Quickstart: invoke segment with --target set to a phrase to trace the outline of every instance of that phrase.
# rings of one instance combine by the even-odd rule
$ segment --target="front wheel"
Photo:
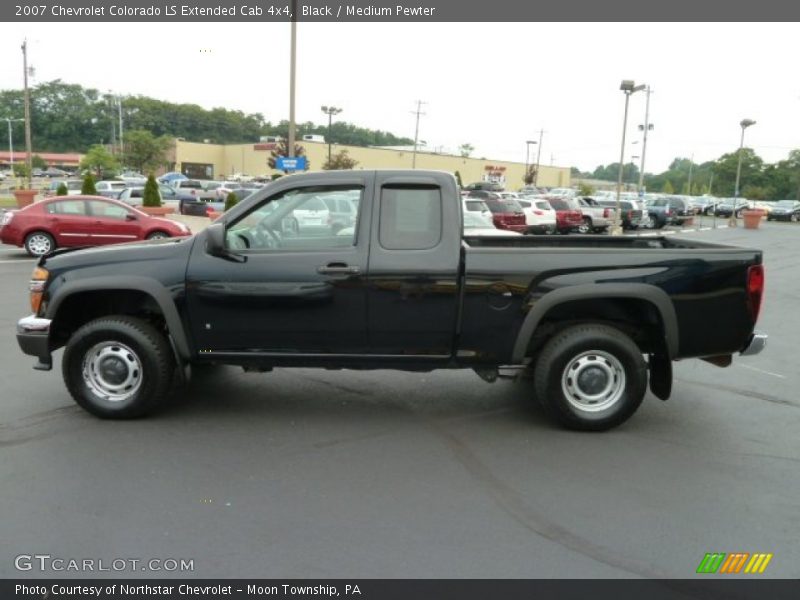
[[[140,319],[124,316],[98,318],[84,325],[73,334],[67,343],[62,362],[62,372],[65,383],[74,400],[83,408],[94,415],[103,418],[122,419],[139,417],[145,415],[167,396],[171,386],[174,370],[174,359],[167,338],[152,325]]]
[[[154,240],[165,239],[170,237],[166,232],[160,231],[154,231],[147,235],[146,239],[149,240]]]
[[[534,372],[534,386],[536,395],[548,413],[562,425],[571,429],[597,431],[608,430],[624,422],[632,416],[643,400],[647,386],[647,365],[640,350],[630,338],[618,329],[606,325],[586,324],[567,328],[557,334],[545,345],[536,362]]]
[[[38,231],[27,235],[24,242],[24,248],[29,255],[35,257],[40,257],[50,253],[56,248],[56,244],[54,238],[46,232]]]

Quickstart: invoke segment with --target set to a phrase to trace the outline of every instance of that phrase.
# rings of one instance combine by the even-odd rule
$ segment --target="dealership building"
[[[192,178],[205,179],[223,179],[237,173],[255,176],[268,176],[280,172],[269,168],[268,161],[276,145],[271,142],[227,145],[189,142],[178,138],[175,142],[170,161],[174,170],[179,171]],[[418,150],[416,156],[416,168],[454,172],[458,171],[464,184],[480,181],[496,181],[511,191],[523,187],[524,163],[491,160],[428,152]],[[332,144],[332,151],[334,155],[346,149],[350,157],[358,162],[355,169],[411,169],[413,165],[413,147],[366,147]],[[562,167],[541,165],[537,181],[538,186],[553,187],[570,187],[570,167]],[[328,146],[326,142],[304,140],[298,142],[304,148],[311,170],[319,170],[328,158]]]

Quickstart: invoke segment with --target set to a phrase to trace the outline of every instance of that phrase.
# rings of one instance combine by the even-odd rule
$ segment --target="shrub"
[[[144,188],[142,205],[146,207],[161,207],[161,200],[158,185],[152,172],[148,177]]]
[[[97,195],[97,192],[94,179],[91,173],[87,173],[84,177],[81,190],[81,194],[88,195]]]
[[[65,183],[61,182],[57,188],[56,193],[57,196],[67,196],[68,194],[68,189]]]
[[[238,198],[234,192],[229,192],[226,198],[224,206],[224,211],[227,211],[238,203]]]

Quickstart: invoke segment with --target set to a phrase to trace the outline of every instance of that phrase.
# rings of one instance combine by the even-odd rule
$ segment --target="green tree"
[[[167,154],[172,143],[171,139],[165,136],[157,137],[147,130],[132,130],[125,133],[124,137],[125,153],[126,160],[129,165],[141,172],[154,171],[164,166],[167,161]]]
[[[81,189],[81,194],[88,195],[97,195],[97,191],[95,186],[95,182],[91,172],[88,172],[84,177]]]
[[[38,154],[34,154],[31,158],[32,168],[37,169],[47,169],[48,166],[46,161]]]
[[[237,196],[234,192],[229,192],[226,198],[224,206],[224,211],[227,211],[238,203],[239,200]]]
[[[325,170],[352,170],[359,162],[351,157],[345,148],[338,153],[334,155],[323,164],[322,169]]]
[[[459,150],[460,156],[465,158],[470,157],[475,148],[472,144],[468,143],[464,143],[459,146]]]
[[[288,142],[286,139],[282,139],[273,149],[269,158],[268,159],[268,166],[272,169],[277,169],[277,161],[280,156],[287,157],[288,155]],[[294,156],[297,157],[306,156],[304,148],[300,144],[295,144],[294,151]],[[306,160],[306,170],[309,170],[310,166],[310,161]]]
[[[13,166],[13,172],[15,177],[24,178],[28,176],[29,171],[26,162],[18,162],[20,163],[15,162]]]
[[[143,198],[142,205],[148,207],[161,207],[161,201],[158,184],[156,181],[154,174],[150,173],[145,184],[143,192]]]
[[[524,174],[523,179],[523,183],[527,186],[532,185],[535,180],[536,182],[537,176],[537,169],[535,164],[530,164],[527,168]]]
[[[672,194],[674,193],[674,189],[670,181],[666,180],[663,185],[662,190],[663,194]]]
[[[93,145],[82,159],[80,164],[80,168],[91,172],[101,179],[113,176],[119,168],[119,164],[116,158],[102,145]]]
[[[591,186],[584,183],[579,184],[579,195],[584,196],[591,196],[594,192],[594,188]]]
[[[68,194],[68,189],[65,183],[62,181],[57,188],[56,193],[57,196],[67,196]]]

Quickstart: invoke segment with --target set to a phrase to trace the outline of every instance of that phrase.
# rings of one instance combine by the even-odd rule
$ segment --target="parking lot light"
[[[741,131],[740,146],[738,152],[738,160],[735,186],[734,201],[730,218],[729,219],[729,227],[737,227],[736,211],[740,189],[740,181],[742,161],[743,145],[745,129],[750,126],[756,124],[756,121],[749,119],[743,119],[740,123]]]
[[[618,177],[616,195],[616,203],[614,219],[614,224],[610,231],[610,235],[622,235],[621,214],[621,192],[623,176],[624,158],[627,120],[630,95],[637,92],[645,89],[647,85],[635,85],[634,80],[623,80],[620,86],[620,90],[624,92],[625,96],[624,114],[623,123],[621,149],[618,172]]]

